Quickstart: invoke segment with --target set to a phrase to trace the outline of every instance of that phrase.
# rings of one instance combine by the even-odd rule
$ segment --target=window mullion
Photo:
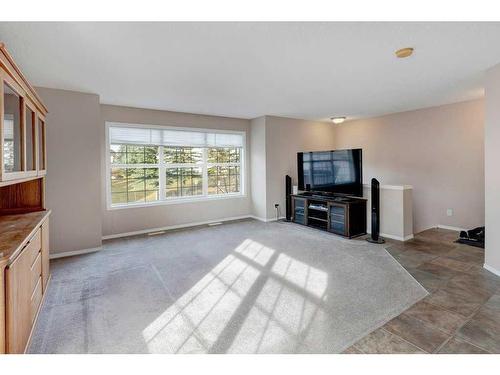
[[[158,157],[159,165],[159,200],[163,200],[162,201],[166,199],[166,169],[164,157],[164,151],[163,147],[165,146],[160,145],[159,148],[159,153]]]
[[[204,147],[203,150],[203,155],[202,174],[202,188],[203,196],[207,196],[208,194],[208,170],[207,166],[208,152],[206,147]]]

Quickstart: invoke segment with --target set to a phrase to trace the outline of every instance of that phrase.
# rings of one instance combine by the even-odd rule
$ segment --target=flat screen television
[[[351,149],[349,150],[338,150],[314,152],[301,152],[297,154],[298,176],[298,190],[309,190],[314,192],[356,196],[363,196],[362,173],[362,149]]]

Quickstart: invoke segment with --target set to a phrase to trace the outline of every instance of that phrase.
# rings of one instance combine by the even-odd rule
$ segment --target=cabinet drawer
[[[39,277],[31,298],[30,307],[30,320],[32,324],[34,320],[38,311],[42,298],[42,284],[41,277]]]
[[[22,252],[26,252],[26,256],[27,256],[29,260],[28,261],[30,266],[33,264],[37,257],[39,252],[41,249],[41,233],[40,228],[39,228],[32,237]]]
[[[30,291],[33,292],[35,288],[39,278],[41,275],[41,252],[39,252],[37,257],[30,270]]]

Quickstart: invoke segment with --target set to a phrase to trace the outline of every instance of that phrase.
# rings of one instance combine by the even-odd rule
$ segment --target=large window
[[[108,127],[109,173],[109,192],[108,199],[110,207],[164,203],[197,199],[209,199],[242,195],[244,139],[244,134],[239,132],[232,133],[194,130],[186,130],[156,127],[125,126],[121,124],[109,123]]]

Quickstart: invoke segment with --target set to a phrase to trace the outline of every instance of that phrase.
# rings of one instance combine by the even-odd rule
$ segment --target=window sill
[[[221,200],[242,198],[246,198],[247,194],[228,194],[226,195],[221,195],[209,197],[205,196],[201,197],[192,197],[176,199],[172,199],[159,201],[148,203],[143,203],[120,205],[108,205],[107,208],[108,211],[127,209],[134,208],[140,208],[160,206],[166,205],[187,204],[187,203],[208,202]]]

